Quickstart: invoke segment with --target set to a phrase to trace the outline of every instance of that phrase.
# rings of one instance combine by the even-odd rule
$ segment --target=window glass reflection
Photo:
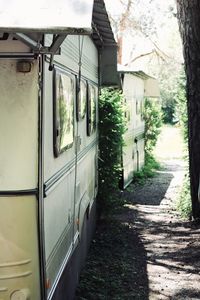
[[[68,148],[72,146],[74,137],[74,122],[73,118],[74,110],[74,83],[72,77],[68,76],[67,74],[56,71],[56,76],[56,130],[56,137],[57,135],[56,142],[57,152],[59,153]]]
[[[94,86],[90,84],[89,83],[88,90],[88,135],[90,135],[95,131],[96,127],[96,111],[97,93],[97,88]]]

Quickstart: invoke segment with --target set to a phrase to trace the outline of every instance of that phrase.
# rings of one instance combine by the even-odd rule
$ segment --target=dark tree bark
[[[200,174],[200,0],[177,0],[177,6],[179,25],[181,36],[182,36],[184,53],[185,65],[187,81],[188,116],[189,142],[189,158],[190,178],[191,186],[192,208],[193,216],[195,219],[200,218],[200,201],[198,198],[198,193]]]

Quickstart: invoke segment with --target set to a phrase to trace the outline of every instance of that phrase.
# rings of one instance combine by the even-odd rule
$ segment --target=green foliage
[[[102,89],[99,101],[99,169],[99,191],[98,195],[99,213],[109,214],[110,210],[120,205],[120,201],[116,194],[121,174],[121,151],[123,144],[123,135],[125,131],[124,110],[123,106],[122,95],[120,91],[106,88]]]
[[[176,117],[176,100],[177,80],[177,74],[174,74],[171,79],[170,67],[168,65],[168,67],[161,76],[160,81],[160,89],[162,104],[162,108],[161,106],[163,117],[163,122],[166,124],[174,124],[177,118]]]
[[[161,99],[162,103],[161,106],[163,117],[163,122],[166,124],[173,124],[177,122],[176,108],[177,104],[176,97],[177,91],[178,81],[180,74],[180,64],[178,64],[172,59],[168,59],[166,63],[160,66],[160,69],[156,77],[159,78],[159,84]]]
[[[178,81],[177,93],[176,94],[177,110],[177,114],[182,131],[185,144],[188,145],[188,114],[187,109],[186,90],[186,81],[185,72],[182,70],[180,77]]]
[[[152,177],[155,175],[156,171],[156,170],[160,170],[161,168],[160,164],[157,162],[153,156],[147,153],[146,152],[145,158],[145,162],[144,166],[141,170],[134,173],[134,182],[136,182],[140,184],[144,184],[147,179]]]
[[[145,127],[145,154],[148,155],[152,156],[152,153],[155,146],[157,142],[158,137],[161,131],[162,121],[162,115],[160,107],[158,103],[153,100],[149,98],[146,98],[145,103],[144,113]]]
[[[163,101],[162,109],[163,113],[163,122],[166,124],[173,124],[175,120],[175,114],[176,104],[174,100],[174,98],[166,100],[167,97],[166,96],[162,98],[166,101]]]
[[[180,196],[177,202],[177,209],[180,213],[180,214],[184,219],[188,219],[191,217],[192,213],[192,207],[190,191],[190,183],[189,176],[190,175],[186,174],[184,180],[182,188],[180,194]]]
[[[140,171],[134,172],[134,182],[139,182],[137,183],[144,184],[146,180],[146,179],[154,176],[156,171],[157,170],[161,168],[160,165],[155,159],[153,155],[153,151],[156,145],[158,137],[160,133],[162,124],[162,115],[160,105],[152,99],[146,98],[145,101],[144,111],[145,129],[145,162],[144,166]]]

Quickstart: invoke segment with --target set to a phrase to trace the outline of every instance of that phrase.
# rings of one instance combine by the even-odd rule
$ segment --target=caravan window
[[[96,127],[96,111],[97,93],[97,87],[94,86],[90,84],[88,84],[88,91],[87,108],[87,134],[90,135],[95,131]]]
[[[54,152],[57,157],[61,153],[72,146],[74,138],[74,78],[70,75],[59,70],[55,69],[54,76]]]
[[[143,100],[142,98],[140,107],[141,115],[141,119],[144,120],[144,99]]]
[[[78,120],[83,119],[85,115],[86,111],[86,107],[87,91],[87,85],[85,80],[81,80],[80,83],[80,89],[77,99],[77,106]]]
[[[142,111],[141,108],[142,110],[142,97],[138,97],[137,99],[136,97],[136,113],[137,115],[141,115]]]
[[[127,102],[126,98],[124,98],[124,117],[127,123],[130,123],[131,117],[131,109],[130,104],[131,103]]]
[[[136,114],[139,115],[140,113],[140,108],[139,101],[136,97]]]

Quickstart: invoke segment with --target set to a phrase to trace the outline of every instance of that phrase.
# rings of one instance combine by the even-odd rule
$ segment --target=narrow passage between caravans
[[[191,300],[200,299],[200,226],[193,222],[181,220],[174,208],[175,203],[179,195],[181,186],[185,173],[185,163],[181,160],[182,151],[177,128],[163,129],[156,152],[163,166],[162,170],[158,171],[155,177],[148,180],[143,186],[132,184],[120,195],[125,198],[127,203],[122,211],[110,220],[102,221],[99,225],[91,247],[86,266],[82,273],[80,282],[75,299],[100,299],[113,300],[134,299],[143,300],[186,299]],[[173,139],[177,144],[169,144]]]

